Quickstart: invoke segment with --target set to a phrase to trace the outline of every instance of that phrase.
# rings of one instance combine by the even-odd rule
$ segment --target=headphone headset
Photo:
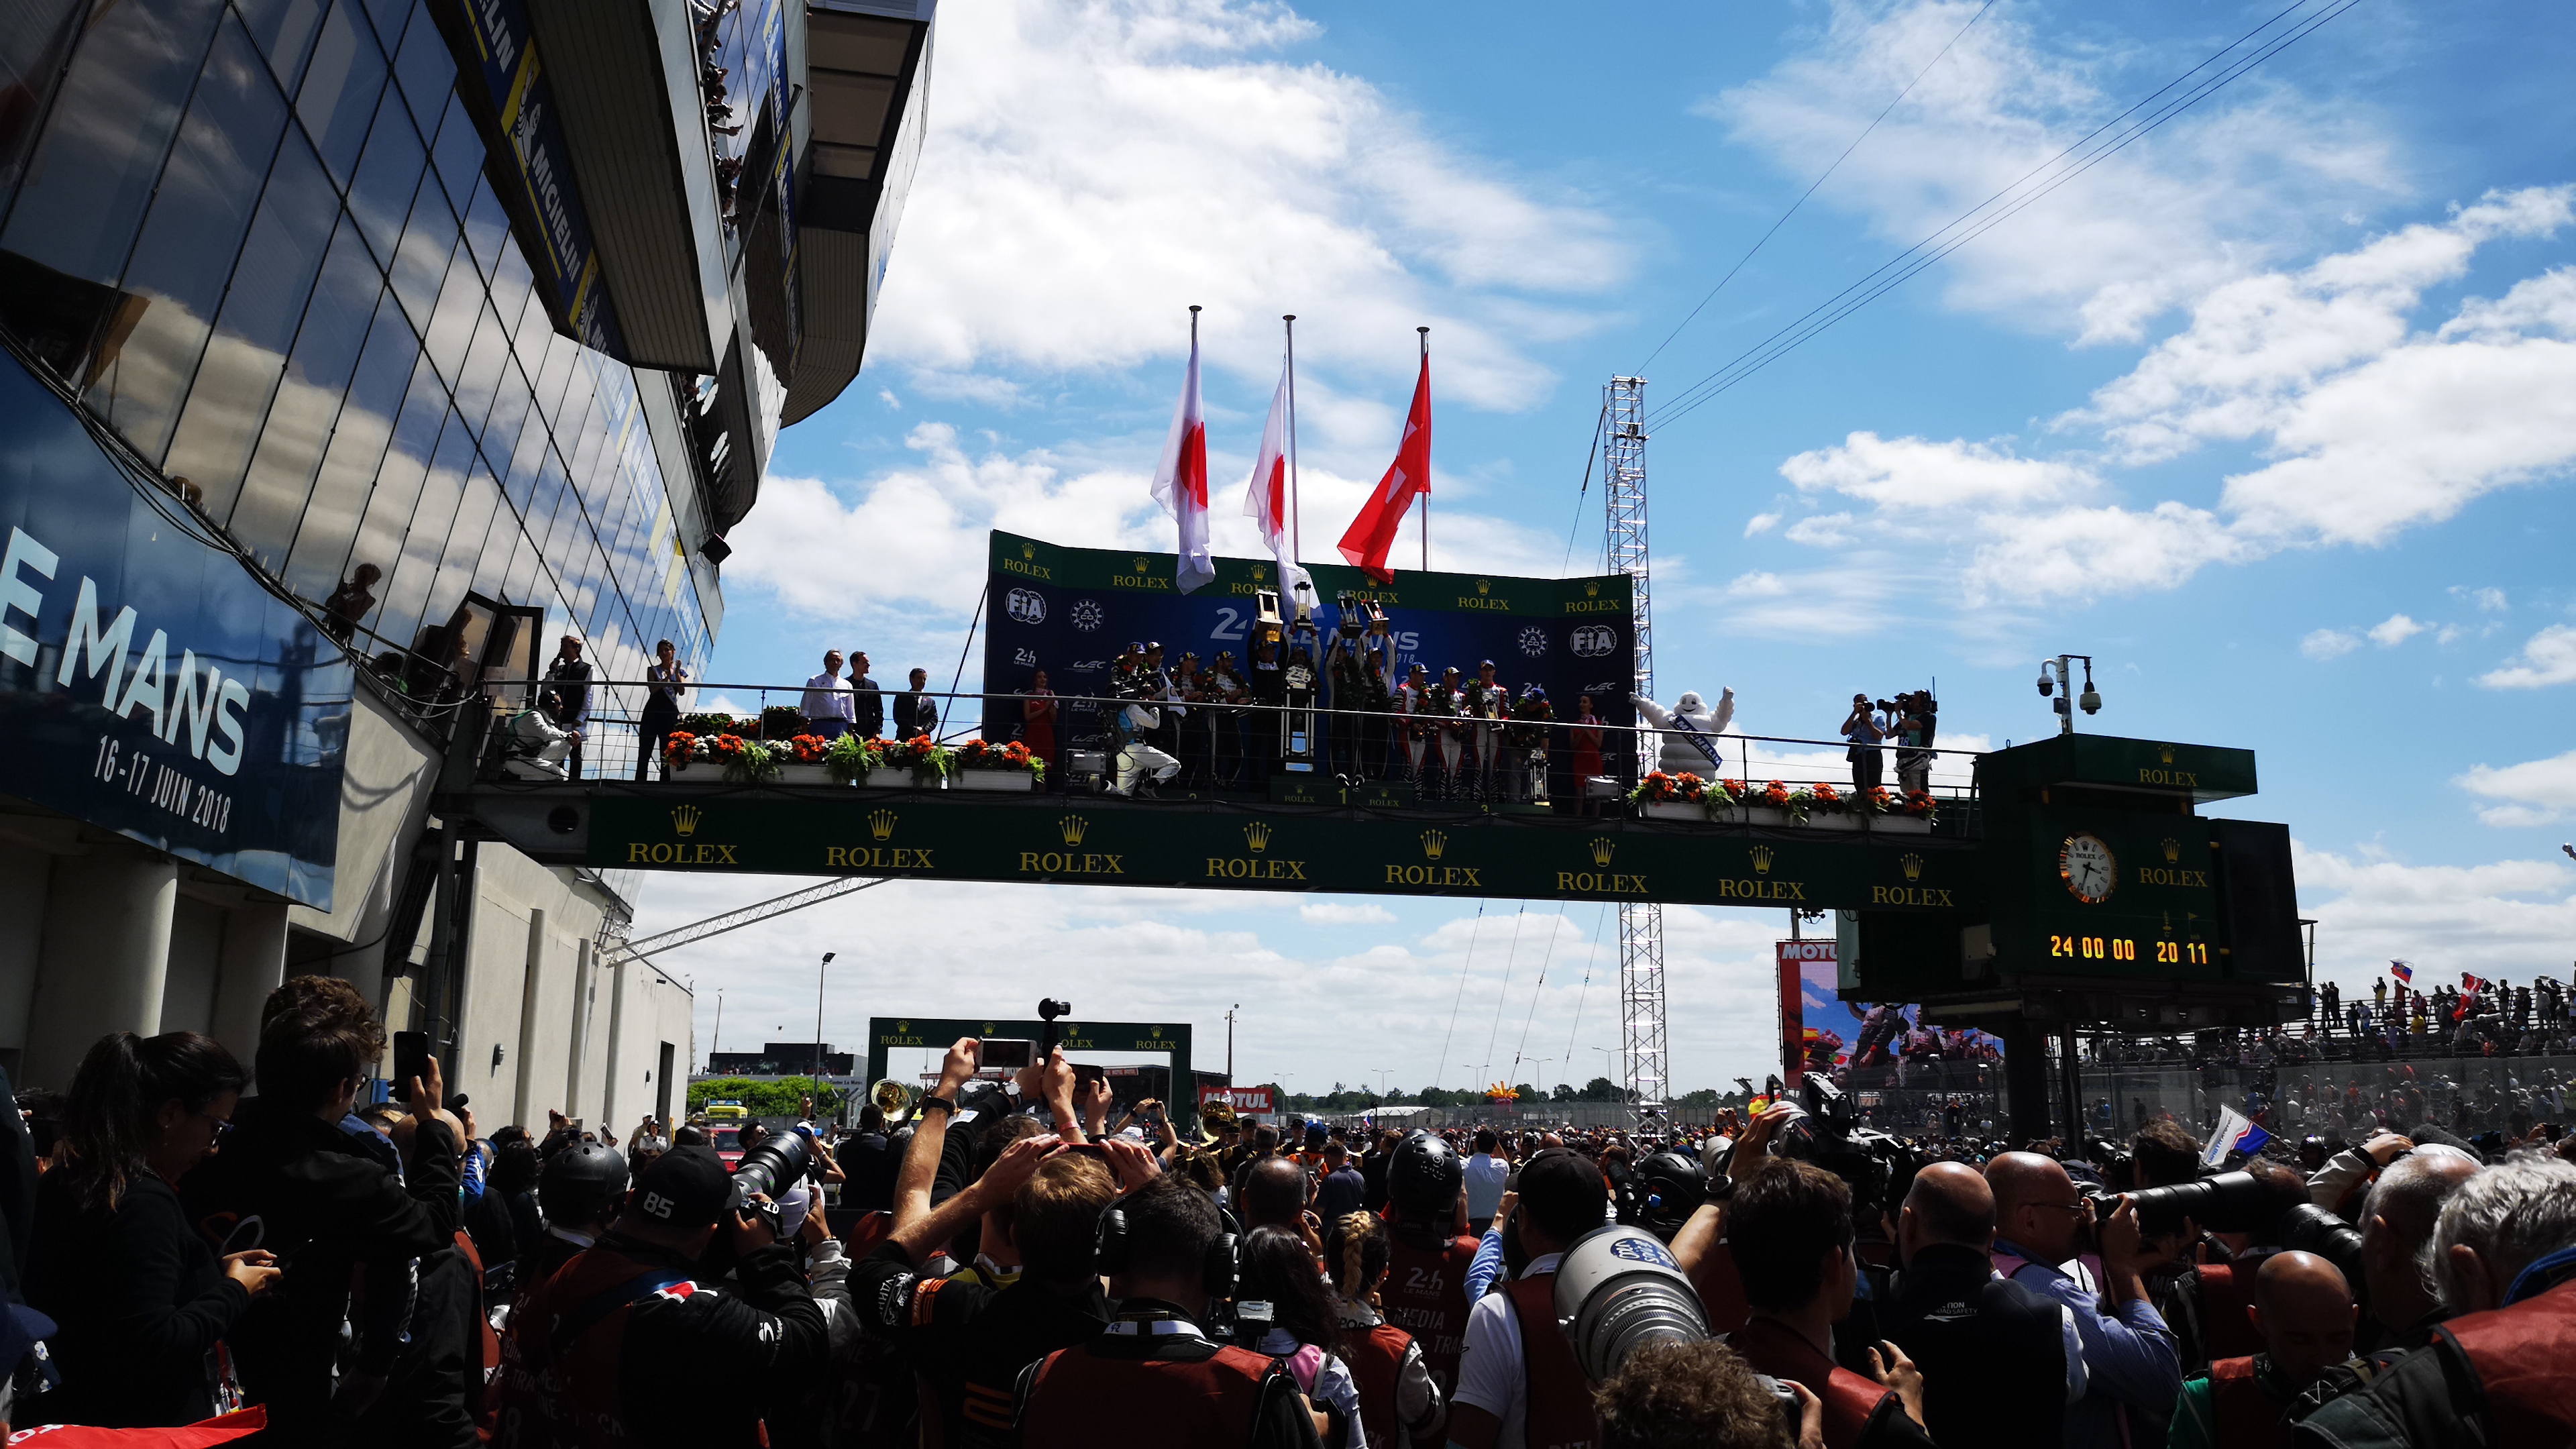
[[[1113,1203],[1099,1217],[1095,1247],[1094,1272],[1113,1277],[1126,1271],[1131,1255],[1131,1240],[1127,1220],[1122,1208]],[[1220,1232],[1208,1247],[1201,1265],[1201,1287],[1211,1301],[1230,1300],[1234,1295],[1238,1278],[1238,1240],[1236,1234]]]

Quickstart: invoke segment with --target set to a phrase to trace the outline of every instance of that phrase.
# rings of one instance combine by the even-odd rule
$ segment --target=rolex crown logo
[[[903,1035],[909,1035],[910,1029],[908,1020],[898,1020],[897,1033]]]
[[[1600,591],[1600,586],[1598,581],[1586,583],[1585,592],[1587,597],[1597,597]]]
[[[1058,824],[1059,835],[1066,846],[1077,846],[1081,843],[1088,828],[1087,820],[1077,815],[1068,815],[1060,819]]]
[[[1755,845],[1749,851],[1753,870],[1759,875],[1768,875],[1774,860],[1774,849],[1767,845]]]
[[[1436,861],[1442,858],[1448,842],[1444,833],[1438,830],[1431,830],[1424,833],[1419,837],[1427,859]]]
[[[1250,570],[1251,577],[1257,582],[1262,581],[1266,576],[1265,566],[1255,563]]]
[[[2157,747],[2161,763],[2169,765],[2174,762],[2176,747],[2169,743],[2160,743]]]
[[[1589,843],[1591,858],[1596,866],[1608,867],[1611,863],[1617,843],[1607,838],[1595,837]]]
[[[702,817],[700,809],[693,805],[682,805],[672,811],[673,827],[678,835],[685,838],[693,835]]]
[[[1033,560],[1034,556],[1034,546],[1029,544],[1024,543],[1021,550],[1024,560]]]
[[[1150,561],[1146,557],[1138,556],[1133,561],[1135,569],[1140,574],[1146,572],[1150,565]]]
[[[891,810],[879,809],[868,816],[867,821],[872,837],[881,842],[890,838],[898,819],[897,815]]]
[[[1915,881],[1920,879],[1924,863],[1923,857],[1914,853],[1908,853],[1900,858],[1900,864],[1907,881]]]
[[[2160,842],[2164,857],[2170,865],[2178,862],[2181,846],[2178,840],[2171,838],[2167,838]]]
[[[1478,595],[1487,595],[1490,591],[1490,581],[1479,578],[1476,584]]]
[[[1268,821],[1254,821],[1243,827],[1248,848],[1253,852],[1258,853],[1265,851],[1274,830]]]

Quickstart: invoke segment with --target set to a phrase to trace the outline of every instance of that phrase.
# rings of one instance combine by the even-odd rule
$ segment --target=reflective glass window
[[[480,439],[483,433],[500,381],[500,371],[508,362],[508,343],[497,317],[487,305],[480,312],[471,345],[454,385],[458,410]]]
[[[459,246],[452,255],[435,310],[423,332],[426,349],[441,375],[454,383],[483,311],[484,291],[466,248]]]
[[[112,286],[124,265],[222,8],[218,0],[135,0],[94,14],[79,40],[0,241],[8,252],[68,277]],[[30,289],[15,277],[7,289],[14,311]],[[75,356],[88,339],[83,334],[69,349]]]
[[[531,411],[524,425],[518,429],[516,444],[511,449],[503,479],[503,492],[515,508],[526,510],[533,494],[541,464],[549,452],[546,427]],[[524,397],[523,385],[517,382],[516,370],[512,369],[511,382],[505,383],[502,398],[496,402],[495,418],[507,407],[514,388]],[[486,431],[497,435],[500,430],[496,426]]]
[[[228,527],[236,539],[275,572],[282,568],[320,463],[384,289],[383,280],[354,223],[343,218],[315,287],[283,378],[272,401]]]
[[[356,9],[356,0],[337,0],[330,11],[296,100],[296,111],[334,179],[347,186],[356,164],[386,78],[386,66],[368,26]]]
[[[476,464],[471,435],[450,410],[447,415],[403,540],[384,614],[383,632],[400,639],[413,640],[419,627],[443,621],[443,612],[426,612],[469,472]]]
[[[11,96],[15,122],[0,132],[0,212],[22,174],[22,163],[37,130],[29,123],[42,116],[73,46],[80,37],[80,23],[88,7],[82,0],[20,0],[7,26],[0,26],[0,93]],[[175,98],[168,105],[169,120],[174,125],[179,107]],[[160,132],[166,143],[167,126]]]
[[[359,221],[381,262],[392,263],[426,160],[426,153],[397,96],[388,91],[378,102],[374,122],[348,193],[347,206]]]
[[[273,67],[283,90],[293,94],[299,82],[323,18],[323,0],[235,0],[235,8]]]
[[[474,582],[480,562],[487,553],[486,544],[499,503],[499,487],[478,457],[471,463],[455,517],[447,528],[438,572],[432,587],[424,620],[439,621],[450,615]]]
[[[493,407],[483,429],[486,456],[506,484],[511,460],[517,453],[531,411],[529,390],[516,364],[505,349],[496,369]],[[544,430],[540,420],[531,431],[541,435]]]
[[[523,533],[512,543],[510,563],[502,583],[502,597],[514,603],[524,603],[533,596],[540,571],[537,550],[533,542]]]
[[[532,275],[515,242],[505,235],[491,288],[494,304],[514,340],[530,316],[527,304],[532,292]]]
[[[391,580],[399,564],[402,546],[447,416],[448,400],[444,385],[424,357],[414,366],[389,443],[367,502],[349,564],[352,573],[362,564],[375,564],[381,576],[375,591],[380,601],[389,599]],[[408,646],[407,631],[396,642]]]
[[[417,340],[390,292],[379,301],[344,402],[339,411],[283,574],[289,587],[307,598],[325,599],[342,579],[341,568],[349,557],[413,369],[419,360]],[[325,267],[326,288],[335,268]]]
[[[99,341],[84,400],[107,417],[148,460],[158,463],[191,378],[285,121],[284,104],[237,22],[227,20],[220,30],[124,278],[125,297]]]
[[[404,33],[395,62],[396,76],[422,136],[434,136],[451,97],[456,77],[455,61],[435,23],[410,24]]]
[[[368,0],[368,10],[379,43],[388,55],[398,53],[406,38],[406,26],[415,13],[426,9],[418,0]],[[435,30],[434,22],[428,28]]]
[[[475,256],[478,267],[487,279],[493,277],[509,233],[509,217],[487,180],[479,171],[471,180],[471,200],[464,213],[465,237]],[[475,143],[475,165],[479,168],[483,153],[478,138]],[[442,151],[441,162],[443,175],[446,162]],[[451,188],[453,194],[462,195],[467,193]],[[453,110],[462,114],[461,102]]]
[[[434,166],[451,200],[463,211],[480,181],[485,153],[483,143],[461,100],[451,94],[444,107],[431,147]]]
[[[579,346],[551,332],[548,320],[548,330],[540,334],[544,339],[542,362],[533,370],[535,403],[552,426],[560,429],[566,384],[574,366],[574,354]],[[532,290],[531,306],[538,307]],[[543,316],[540,308],[535,315]]]
[[[292,130],[285,136],[163,467],[168,473],[190,477],[203,489],[206,512],[219,521],[227,519],[339,213],[336,194],[306,140]]]
[[[458,227],[438,185],[424,178],[412,203],[412,210],[389,271],[390,282],[416,332],[426,332],[435,317],[437,304],[452,262],[459,249]]]

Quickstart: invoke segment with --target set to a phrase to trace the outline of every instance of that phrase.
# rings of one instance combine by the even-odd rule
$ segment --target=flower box
[[[1635,803],[1640,819],[1685,821],[1695,823],[1709,823],[1711,816],[1707,803],[1700,801],[1660,801],[1642,800]]]
[[[959,790],[982,791],[1030,792],[1037,778],[1026,770],[960,768],[950,777],[954,788]]]
[[[870,770],[863,783],[866,789],[943,789],[942,778],[933,772],[917,772],[909,768],[891,767],[879,767]]]
[[[1857,813],[1842,811],[1812,811],[1804,823],[1805,828],[1832,831],[1857,832],[1863,829],[1865,817]]]
[[[1758,805],[1747,805],[1742,807],[1742,817],[1747,824],[1772,828],[1790,828],[1798,823],[1790,811],[1784,808]]]
[[[834,785],[826,765],[820,762],[791,762],[780,764],[774,783],[788,785]]]
[[[1928,835],[1932,832],[1933,822],[1930,817],[1891,813],[1872,818],[1868,829],[1874,834]]]

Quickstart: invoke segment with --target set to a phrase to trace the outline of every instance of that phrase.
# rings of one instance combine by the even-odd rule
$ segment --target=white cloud
[[[2337,979],[2348,993],[2366,989],[2387,960],[2439,961],[2445,970],[2464,969],[2489,978],[2525,979],[2537,973],[2562,973],[2567,961],[2565,942],[2576,935],[2576,873],[2551,860],[2513,860],[2473,866],[2412,866],[2392,860],[2354,859],[2293,842],[2302,913],[2319,919],[2320,980]]]
[[[1298,908],[1299,919],[1303,924],[1319,926],[1340,926],[1393,924],[1397,918],[1383,907],[1366,903],[1319,902],[1301,904]]]
[[[2490,587],[2470,588],[2466,586],[2453,586],[2449,592],[2472,603],[2482,612],[2502,612],[2509,608],[2506,596],[2501,589]]]
[[[2301,652],[2312,660],[2324,661],[2334,659],[2350,653],[2360,647],[2360,639],[2352,633],[2320,628],[2303,637],[2300,644]]]
[[[2576,681],[2576,625],[2553,625],[2541,630],[2527,641],[2520,656],[2520,661],[2478,676],[2477,683],[2488,688],[2536,688]]]
[[[1977,547],[1967,578],[1971,603],[1993,598],[2087,597],[2177,588],[2205,564],[2240,559],[2248,551],[2212,513],[2168,500],[2144,512],[2120,507],[2072,508],[2037,514],[2001,514],[1987,519],[1982,527],[1993,539]]]
[[[2418,634],[2427,632],[2430,627],[2400,612],[2366,631],[2367,637],[2382,648],[2391,648]]]
[[[1744,526],[1743,536],[1749,538],[1768,531],[1779,524],[1783,516],[1778,510],[1753,515]]]
[[[2401,184],[2388,143],[2348,110],[2330,111],[2265,76],[2241,84],[2109,159],[1945,261],[1950,305],[1999,312],[2087,343],[2135,339],[2154,317],[2318,235],[2361,196],[2394,194]],[[2105,49],[2078,37],[2043,37],[2009,9],[1983,16],[1844,162],[1816,202],[1862,212],[1886,241],[1908,247],[2014,182],[2182,68],[2182,49]],[[1816,41],[1760,79],[1735,88],[1699,108],[1803,182],[1823,169],[1978,10],[1977,0],[1929,0],[1885,6],[1838,0]]]
[[[1176,354],[1186,341],[1186,304],[1200,303],[1209,364],[1258,375],[1277,367],[1279,314],[1300,313],[1299,357],[1384,382],[1411,375],[1416,323],[1432,324],[1445,395],[1486,407],[1533,402],[1551,379],[1523,348],[1590,328],[1598,318],[1548,299],[1592,294],[1621,280],[1630,254],[1610,220],[1577,198],[1550,194],[1445,145],[1371,84],[1318,64],[1288,65],[1280,52],[1317,34],[1314,23],[1262,0],[1103,0],[1061,5],[1009,0],[943,12],[930,130],[871,340],[873,359],[946,375],[997,365],[1041,369],[1121,367]]]
[[[2017,457],[1997,447],[1958,440],[1934,442],[1915,437],[1889,439],[1864,431],[1851,433],[1841,445],[1794,455],[1780,466],[1780,474],[1806,493],[1829,489],[1892,510],[2030,504],[2089,489],[2094,480],[2083,469],[2064,463]]]
[[[2485,824],[2508,827],[2546,824],[2576,809],[2576,750],[2556,757],[2501,767],[2477,765],[2453,782],[2474,795],[2501,803],[2482,809],[2479,816]]]

